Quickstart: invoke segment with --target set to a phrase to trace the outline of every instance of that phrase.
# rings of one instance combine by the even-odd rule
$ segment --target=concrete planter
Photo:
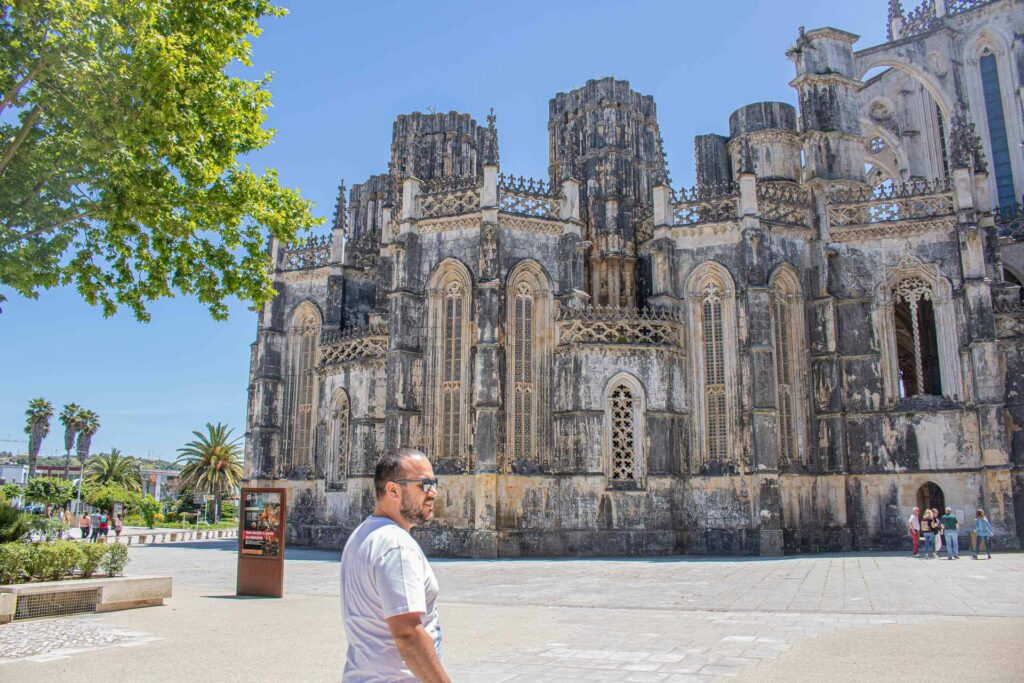
[[[52,605],[60,605],[61,597],[95,591],[94,603],[87,606],[93,609],[78,609],[73,611],[106,612],[142,607],[163,605],[164,599],[172,596],[172,579],[168,576],[132,576],[65,580],[61,581],[5,585],[0,586],[0,624],[11,622],[15,617],[19,600],[33,599],[37,601],[41,599]],[[58,612],[54,614],[42,614],[37,616],[60,616],[71,612]]]

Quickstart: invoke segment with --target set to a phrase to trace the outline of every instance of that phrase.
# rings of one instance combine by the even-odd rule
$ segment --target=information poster
[[[268,491],[245,491],[243,495],[243,526],[240,552],[242,555],[268,558],[277,558],[280,553],[281,511],[281,493]]]

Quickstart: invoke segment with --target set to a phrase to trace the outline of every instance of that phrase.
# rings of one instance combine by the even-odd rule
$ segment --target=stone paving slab
[[[69,656],[88,650],[118,646],[135,646],[149,642],[154,639],[146,633],[131,632],[109,627],[90,618],[53,618],[10,623],[0,628],[0,665],[23,659],[42,661]]]

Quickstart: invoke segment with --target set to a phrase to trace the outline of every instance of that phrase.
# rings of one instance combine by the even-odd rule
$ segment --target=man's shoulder
[[[357,527],[350,538],[349,543],[355,543],[365,547],[371,554],[376,555],[382,554],[392,549],[408,547],[419,547],[411,535],[391,520],[385,517],[370,516]]]

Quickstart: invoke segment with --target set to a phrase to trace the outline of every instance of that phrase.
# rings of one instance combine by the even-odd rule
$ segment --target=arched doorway
[[[938,509],[940,513],[945,511],[945,503],[944,494],[941,488],[933,482],[929,481],[922,485],[917,492],[917,506],[923,511],[927,509]]]

